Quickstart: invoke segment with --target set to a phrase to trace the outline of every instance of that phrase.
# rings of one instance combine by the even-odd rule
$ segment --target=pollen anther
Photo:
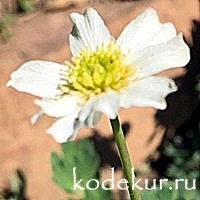
[[[95,52],[93,52],[88,48],[80,52],[79,56],[72,58],[73,64],[67,61],[65,62],[69,69],[69,74],[65,77],[67,84],[63,86],[61,84],[60,88],[64,93],[68,93],[71,91],[75,91],[80,93],[88,99],[91,95],[97,95],[101,93],[105,92],[110,89],[112,90],[119,91],[128,85],[130,81],[129,77],[133,75],[135,72],[134,68],[123,64],[125,56],[122,53],[119,47],[115,47],[114,43],[110,43],[106,48],[102,45],[99,47],[97,47]]]

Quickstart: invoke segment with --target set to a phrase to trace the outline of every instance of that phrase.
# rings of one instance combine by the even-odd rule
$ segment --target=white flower
[[[85,125],[91,127],[100,119],[102,113],[104,113],[111,119],[116,118],[119,107],[128,108],[132,106],[151,106],[160,109],[166,109],[166,103],[165,98],[168,94],[178,90],[173,80],[168,78],[153,75],[164,70],[186,65],[190,59],[189,48],[185,43],[181,33],[177,35],[174,26],[170,23],[160,23],[155,9],[147,9],[127,25],[117,40],[111,36],[102,19],[94,9],[90,8],[83,15],[76,13],[71,13],[71,19],[74,24],[73,29],[69,37],[71,50],[73,57],[71,63],[67,61],[64,65],[46,61],[30,61],[24,64],[16,71],[11,74],[11,78],[7,85],[12,86],[20,91],[29,93],[41,97],[41,99],[34,102],[41,108],[41,111],[33,116],[32,121],[34,124],[43,113],[56,118],[55,122],[46,132],[52,134],[57,142],[64,142],[74,136],[77,129]]]

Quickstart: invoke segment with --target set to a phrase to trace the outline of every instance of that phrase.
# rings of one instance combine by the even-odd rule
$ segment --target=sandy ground
[[[38,59],[50,60],[62,63],[65,59],[70,58],[67,39],[72,27],[69,17],[69,13],[73,11],[83,12],[86,7],[92,7],[96,8],[106,21],[106,23],[114,36],[118,36],[125,25],[140,12],[147,7],[153,7],[157,9],[163,23],[169,21],[174,23],[178,31],[182,31],[188,42],[192,43],[192,37],[191,33],[193,25],[192,20],[200,20],[199,13],[199,0],[150,0],[151,1],[123,2],[118,2],[104,1],[97,3],[78,4],[78,6],[68,8],[54,11],[46,12],[41,11],[27,16],[22,16],[18,18],[12,28],[14,36],[8,43],[0,42],[0,65],[1,69],[0,78],[0,169],[0,188],[3,188],[8,182],[8,178],[16,168],[20,168],[24,170],[28,180],[28,198],[35,200],[49,200],[64,199],[65,193],[61,190],[51,181],[50,158],[50,152],[60,150],[60,145],[55,142],[50,135],[45,134],[45,129],[51,124],[52,119],[45,117],[40,120],[34,127],[30,125],[29,120],[33,113],[37,112],[38,108],[34,105],[33,101],[36,97],[25,94],[19,93],[13,89],[4,87],[9,78],[9,74],[27,60]],[[154,117],[157,111],[151,108],[134,108],[127,110],[121,110],[120,115],[121,121],[129,124],[129,130],[127,135],[127,139],[133,163],[137,167],[143,162],[146,157],[154,152],[162,139],[164,133],[165,127],[158,125]],[[84,128],[78,132],[78,137],[94,136],[97,141],[105,141],[105,144],[113,145],[109,123],[104,116],[101,121],[94,130]],[[175,77],[182,75],[186,73],[186,69],[179,69],[165,72],[168,76]],[[115,165],[113,159],[107,156],[104,160],[107,164]],[[187,119],[189,114],[185,113],[180,123]],[[169,109],[173,107],[173,101],[169,100]],[[191,113],[194,108],[191,105],[190,109]],[[176,119],[182,117],[177,114]],[[104,153],[100,150],[102,155]]]

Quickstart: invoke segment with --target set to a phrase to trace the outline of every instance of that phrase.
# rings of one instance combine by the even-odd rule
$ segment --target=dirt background
[[[36,97],[20,93],[11,88],[6,88],[5,86],[11,72],[17,68],[26,61],[36,59],[41,59],[55,61],[61,63],[71,56],[68,46],[68,36],[71,30],[72,26],[68,15],[73,11],[83,12],[86,7],[95,7],[103,17],[112,34],[117,37],[126,24],[140,12],[148,7],[152,7],[158,10],[162,22],[173,22],[178,30],[183,32],[186,39],[191,46],[193,46],[192,33],[194,26],[193,20],[200,21],[200,15],[199,8],[200,4],[198,0],[161,0],[121,1],[64,1],[58,0],[52,2],[44,9],[40,10],[28,15],[19,16],[11,28],[14,35],[9,42],[0,41],[0,133],[0,188],[4,188],[7,184],[10,176],[16,168],[20,168],[24,170],[28,180],[28,197],[32,200],[50,200],[63,199],[67,195],[51,181],[50,157],[50,152],[60,150],[60,145],[55,142],[50,135],[45,134],[45,130],[51,123],[53,119],[46,117],[42,118],[35,126],[31,126],[29,122],[30,118],[38,109],[33,102]],[[160,142],[166,129],[172,131],[189,118],[191,114],[196,107],[195,99],[190,93],[183,91],[181,93],[175,94],[168,98],[168,103],[169,107],[166,111],[157,113],[156,109],[148,108],[134,108],[127,110],[120,110],[120,117],[128,131],[127,140],[132,159],[134,166],[139,167],[149,155],[154,154]],[[116,166],[115,160],[113,156],[101,150],[107,151],[114,146],[109,124],[107,119],[104,116],[94,131],[86,128],[80,130],[78,134],[78,138],[91,136],[95,141],[106,166]],[[164,74],[172,77],[179,77],[187,74],[187,68],[166,71]],[[190,63],[188,67],[195,68],[194,64]],[[161,116],[155,119],[155,116]]]

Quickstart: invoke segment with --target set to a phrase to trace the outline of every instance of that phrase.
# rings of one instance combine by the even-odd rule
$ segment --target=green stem
[[[127,179],[128,183],[127,182],[129,193],[131,200],[141,200],[141,197],[138,191],[132,188],[133,183],[132,176],[134,176],[134,170],[132,170],[132,166],[128,151],[124,135],[119,121],[118,117],[115,119],[110,119],[110,122],[112,127],[113,133],[118,149],[121,162],[124,174],[126,179]]]

